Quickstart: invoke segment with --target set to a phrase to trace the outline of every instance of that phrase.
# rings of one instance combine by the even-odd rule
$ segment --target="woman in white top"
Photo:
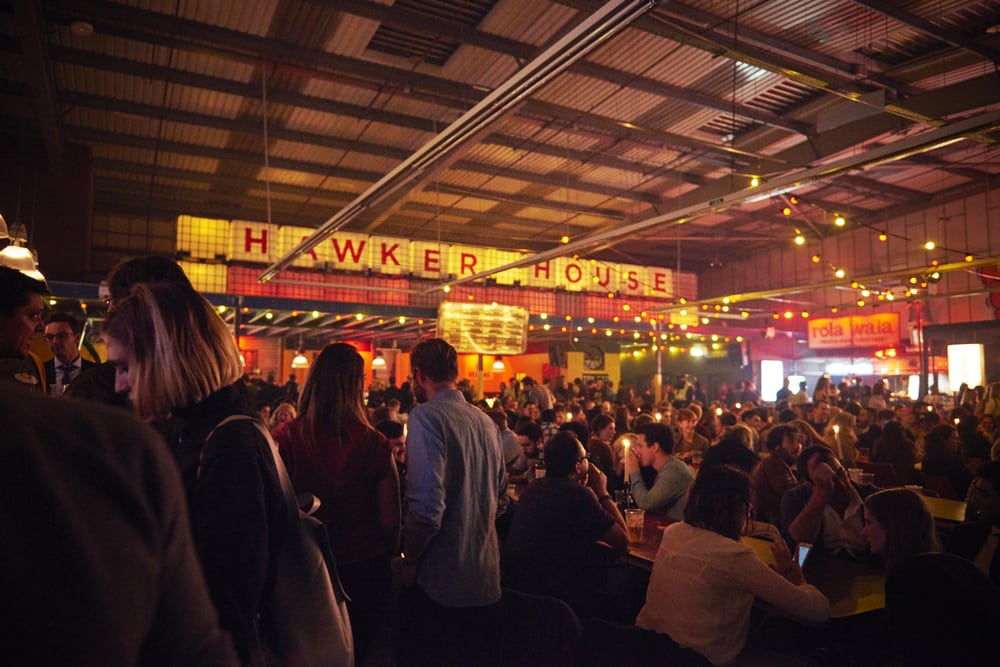
[[[636,626],[669,635],[678,645],[691,648],[703,655],[714,665],[738,664],[747,642],[752,602],[758,597],[786,615],[812,623],[824,623],[830,615],[830,603],[818,589],[805,583],[802,573],[781,539],[771,543],[777,565],[769,567],[739,540],[751,523],[752,509],[749,476],[730,465],[702,469],[689,490],[683,521],[666,528],[653,567],[645,603],[636,620]]]

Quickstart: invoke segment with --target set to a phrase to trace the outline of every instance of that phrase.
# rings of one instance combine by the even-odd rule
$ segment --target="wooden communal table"
[[[827,596],[831,603],[831,618],[843,618],[885,608],[884,578],[880,567],[830,555],[814,548],[805,566],[804,573],[807,582],[815,586]],[[673,521],[657,515],[645,514],[644,539],[641,544],[629,544],[626,562],[650,571],[663,535],[663,529]],[[740,540],[752,549],[764,563],[773,564],[774,559],[768,540],[745,536]]]
[[[966,503],[962,501],[920,495],[923,501],[930,511],[935,520],[939,522],[956,523],[964,522],[966,510]]]
[[[813,549],[802,571],[807,582],[815,586],[827,596],[831,604],[831,619],[843,618],[885,608],[885,583],[881,567],[868,563],[861,563],[845,558],[835,556]]]
[[[662,538],[664,528],[676,521],[665,516],[647,511],[644,515],[644,538],[642,543],[629,543],[627,553],[624,557],[627,563],[650,571]]]
[[[828,554],[818,549],[813,549],[810,554],[803,570],[806,581],[817,587],[831,602],[831,618],[842,618],[884,608],[885,604],[884,581],[881,568],[876,565],[858,562]],[[775,564],[770,541],[744,536],[740,541],[749,546],[762,561],[770,565]]]

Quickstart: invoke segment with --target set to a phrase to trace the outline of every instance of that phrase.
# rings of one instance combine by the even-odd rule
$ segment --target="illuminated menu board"
[[[520,306],[443,302],[439,309],[437,325],[437,335],[448,342],[460,353],[503,355],[521,354],[525,352],[527,342],[528,310]]]

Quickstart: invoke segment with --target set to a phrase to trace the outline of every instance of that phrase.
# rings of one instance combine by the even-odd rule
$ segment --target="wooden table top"
[[[647,511],[644,515],[644,538],[642,543],[629,543],[626,558],[627,562],[650,571],[662,538],[664,528],[675,521],[664,516]]]
[[[885,608],[884,578],[880,567],[830,555],[814,549],[809,558],[804,569],[806,581],[815,586],[827,596],[831,604],[831,618],[841,618]],[[643,544],[629,544],[627,561],[645,569],[651,569],[663,535],[663,529],[673,521],[646,513]],[[752,549],[764,563],[774,564],[770,541],[745,535],[740,541]]]
[[[966,510],[966,503],[962,501],[920,495],[923,501],[930,511],[935,520],[953,523],[960,523],[964,521]]]

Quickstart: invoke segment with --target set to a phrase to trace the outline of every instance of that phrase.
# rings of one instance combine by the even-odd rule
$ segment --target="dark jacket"
[[[56,384],[56,361],[54,358],[44,362],[44,367],[46,378],[46,383],[49,388]],[[89,369],[97,366],[97,363],[85,359],[81,359],[81,372],[77,379],[85,372]]]
[[[238,382],[216,392],[198,404],[173,411],[173,417],[157,424],[165,434],[179,468],[187,494],[193,535],[210,593],[218,611],[222,627],[230,632],[240,657],[246,662],[257,642],[255,620],[263,594],[273,574],[274,557],[280,547],[286,526],[284,499],[269,445],[251,421],[243,420],[228,424],[216,432],[206,446],[207,437],[223,419],[234,414],[251,415],[248,393],[242,383]]]
[[[186,508],[175,465],[157,434],[128,415],[101,406],[66,400],[54,400],[0,381],[0,414],[5,432],[0,454],[0,530],[4,537],[0,544],[0,613],[5,619],[2,663],[8,665],[67,665],[209,667],[235,666],[237,662],[228,637],[221,631],[192,546]]]
[[[129,408],[127,395],[115,393],[115,368],[109,361],[100,364],[96,364],[82,371],[80,375],[72,382],[66,392],[67,396],[106,404],[124,408]]]
[[[973,562],[993,528],[992,521],[978,521],[973,523],[961,524],[953,527],[950,533],[947,544],[949,552]],[[998,548],[991,561],[989,571],[989,578],[1000,587],[1000,548]]]
[[[760,457],[754,452],[748,449],[738,438],[724,438],[719,443],[705,450],[701,464],[701,468],[723,465],[733,465],[750,474],[760,461]]]

